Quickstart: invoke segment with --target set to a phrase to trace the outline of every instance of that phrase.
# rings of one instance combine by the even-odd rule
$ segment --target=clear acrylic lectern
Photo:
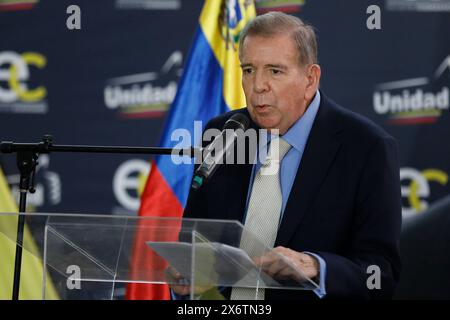
[[[268,255],[271,249],[265,247],[237,221],[118,216],[110,215],[65,214],[26,213],[26,230],[23,248],[24,255],[31,255],[35,261],[36,270],[34,274],[42,283],[42,299],[49,298],[50,288],[53,296],[55,292],[59,299],[122,299],[128,283],[161,284],[190,284],[190,294],[185,298],[196,299],[226,299],[226,288],[235,287],[248,288],[255,291],[264,288],[287,290],[312,290],[318,287],[316,283],[307,277],[288,260],[280,258],[290,276],[280,279],[266,273],[261,263]],[[12,221],[17,221],[18,213],[0,213],[0,241],[15,243],[17,229]],[[184,278],[175,280],[167,270],[169,265],[180,273]],[[252,241],[251,251],[242,249],[242,241]]]

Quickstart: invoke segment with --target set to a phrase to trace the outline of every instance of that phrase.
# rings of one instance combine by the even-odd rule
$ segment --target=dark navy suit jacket
[[[391,136],[367,119],[337,105],[321,92],[321,103],[307,142],[302,159],[293,184],[274,246],[283,246],[298,251],[308,251],[318,254],[325,260],[327,270],[325,282],[326,298],[391,298],[398,280],[401,266],[399,255],[399,240],[401,225],[401,202],[398,155],[396,142]],[[220,166],[213,176],[199,191],[190,193],[183,217],[214,219],[226,219],[242,221],[244,216],[252,164],[225,164]],[[318,299],[314,292],[285,290],[266,290],[266,299]],[[246,108],[224,114],[211,120],[206,128],[222,128],[226,120],[238,111],[248,115]],[[371,264],[381,269],[381,289],[371,289],[367,286],[368,278],[374,274]],[[259,128],[252,121],[251,128]]]

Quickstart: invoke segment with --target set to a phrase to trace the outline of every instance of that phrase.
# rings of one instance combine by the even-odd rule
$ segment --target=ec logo
[[[31,65],[41,69],[44,68],[47,62],[45,57],[39,53],[31,52],[26,52],[20,55],[14,52],[8,51],[4,52],[0,52],[0,82],[7,82],[7,89],[0,87],[0,102],[9,103],[19,100],[25,102],[34,102],[42,100],[47,94],[45,87],[41,86],[30,90],[25,82],[29,80],[30,76],[30,72],[28,66]],[[1,68],[5,65],[9,66],[3,69]]]
[[[421,212],[428,208],[428,202],[422,199],[430,196],[430,187],[429,182],[436,182],[442,185],[446,185],[448,182],[448,175],[443,171],[435,169],[426,169],[421,172],[413,168],[402,168],[400,171],[400,178],[402,182],[405,180],[410,181],[409,185],[402,185],[401,190],[402,197],[406,198],[410,206],[409,208],[402,208],[403,214],[413,214]]]
[[[140,203],[140,194],[144,188],[147,177],[149,173],[150,164],[148,162],[138,159],[133,159],[125,162],[119,166],[114,176],[113,183],[113,190],[117,200],[123,207],[129,210],[138,210]]]

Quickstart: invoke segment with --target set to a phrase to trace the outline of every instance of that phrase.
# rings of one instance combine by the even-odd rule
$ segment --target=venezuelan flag
[[[194,121],[201,121],[203,126],[213,117],[230,110],[245,107],[245,99],[241,84],[242,77],[238,55],[239,38],[244,26],[256,15],[253,0],[206,0],[199,19],[199,23],[191,50],[188,57],[175,99],[168,114],[160,146],[165,147],[180,147],[179,143],[171,139],[172,132],[177,129],[187,129],[194,137]],[[187,200],[193,171],[193,164],[175,165],[170,156],[159,156],[151,164],[151,170],[141,199],[140,216],[150,216],[181,217]],[[169,299],[169,290],[167,285],[132,284],[127,287],[127,299]],[[150,268],[163,268],[166,266],[155,266],[150,255],[142,256],[142,250],[134,249],[133,262],[139,265],[145,264],[145,258]],[[136,239],[136,247],[148,240],[148,234],[138,233]],[[168,241],[177,239],[177,234],[172,234],[173,239],[165,239]],[[181,147],[190,147],[189,144]]]

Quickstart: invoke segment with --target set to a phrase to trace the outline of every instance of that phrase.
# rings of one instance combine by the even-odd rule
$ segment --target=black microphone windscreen
[[[241,129],[245,131],[248,127],[250,123],[250,122],[249,118],[245,115],[240,113],[236,113],[238,114],[235,114],[227,120],[223,128],[224,130],[229,129],[231,129],[235,130],[240,128]]]

